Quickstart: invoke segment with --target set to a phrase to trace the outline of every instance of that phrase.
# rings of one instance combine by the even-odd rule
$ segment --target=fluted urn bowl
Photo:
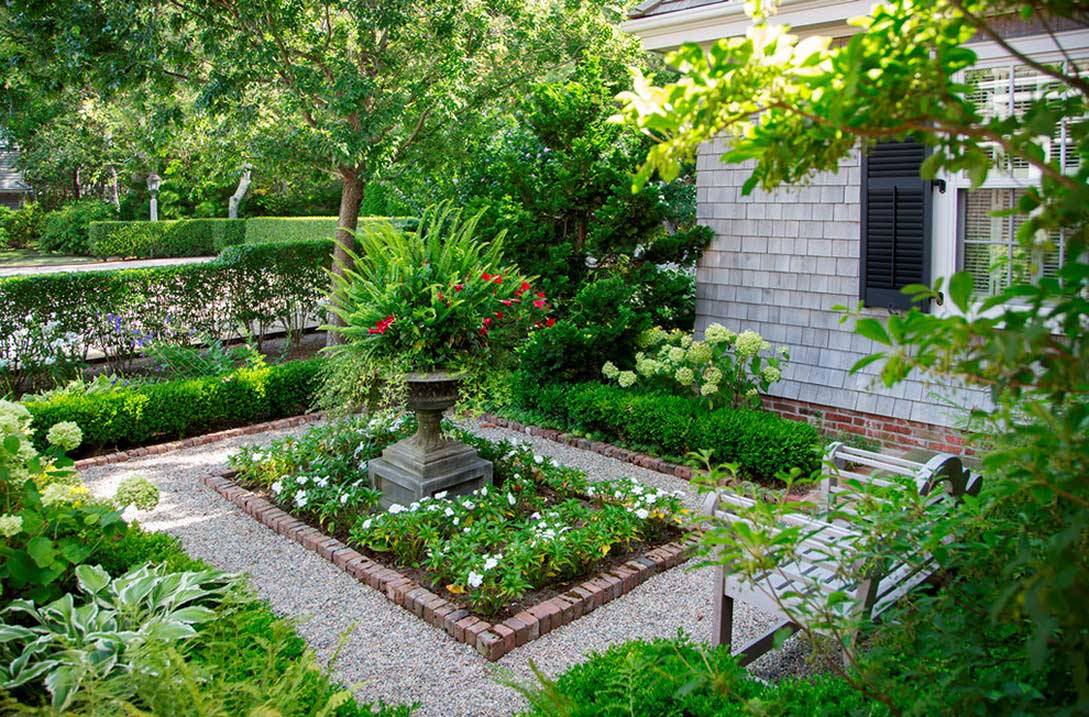
[[[382,492],[381,504],[385,509],[396,503],[405,505],[442,491],[455,495],[468,493],[492,482],[492,463],[480,458],[474,448],[443,435],[441,428],[443,413],[454,405],[458,398],[461,380],[445,371],[408,373],[405,378],[408,396],[405,406],[416,413],[419,428],[415,434],[386,448],[381,457],[369,462],[369,473],[374,486]]]

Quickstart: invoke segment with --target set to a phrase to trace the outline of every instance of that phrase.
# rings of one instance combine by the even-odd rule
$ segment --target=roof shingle
[[[728,0],[646,0],[631,10],[629,17],[633,19],[662,15],[673,12],[711,5],[730,1]]]

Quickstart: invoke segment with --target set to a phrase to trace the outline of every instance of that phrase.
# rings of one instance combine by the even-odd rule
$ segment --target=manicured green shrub
[[[321,239],[333,240],[338,224],[338,217],[264,217],[250,217],[245,222],[245,243],[259,243]],[[365,223],[375,221],[391,221],[398,227],[414,230],[416,219],[408,217],[360,217],[357,226],[362,227]]]
[[[226,375],[123,387],[111,392],[59,396],[25,404],[34,418],[35,441],[43,445],[46,428],[61,421],[73,421],[82,428],[85,445],[90,448],[141,445],[305,413],[309,407],[322,361],[318,358],[253,369],[245,368]]]
[[[184,219],[169,221],[131,221],[91,222],[89,234],[89,253],[102,257],[113,256],[147,258],[201,256],[213,255],[224,247],[244,241],[245,225],[244,220],[218,219]]]
[[[116,210],[111,203],[96,199],[88,199],[69,203],[45,215],[42,221],[38,245],[39,250],[79,255],[89,254],[89,228],[92,223],[104,221],[116,216]]]
[[[652,326],[652,318],[637,302],[630,285],[620,275],[588,283],[576,294],[566,315],[546,331],[537,332],[519,349],[519,370],[541,382],[568,382],[586,380],[598,377],[602,362],[626,363],[631,361],[636,337]]]
[[[754,479],[772,481],[779,472],[797,468],[807,476],[820,467],[819,450],[820,434],[816,428],[806,423],[789,420],[767,411],[724,407],[709,411],[697,401],[669,394],[633,391],[595,382],[576,384],[539,384],[528,374],[516,373],[514,393],[515,408],[532,411],[557,421],[571,429],[601,433],[631,445],[676,458],[693,451],[711,449],[714,462],[738,463],[745,474]]]
[[[0,279],[0,380],[10,377],[12,383],[26,383],[25,379],[73,358],[83,358],[92,347],[102,352],[117,369],[148,339],[186,341],[192,336],[227,338],[245,326],[250,336],[260,340],[274,328],[284,327],[296,337],[306,324],[320,320],[319,304],[330,286],[325,269],[330,260],[332,242],[289,242],[280,244],[231,247],[217,261],[161,267],[21,276]]]
[[[673,639],[638,640],[617,645],[604,652],[590,654],[589,659],[570,668],[553,682],[538,675],[538,685],[517,687],[529,700],[531,708],[522,713],[523,717],[542,717],[561,714],[571,717],[741,717],[745,715],[765,715],[779,717],[834,717],[887,715],[886,707],[863,697],[841,678],[824,675],[807,678],[788,678],[774,684],[767,684],[750,677],[726,648],[711,649],[680,637]]]

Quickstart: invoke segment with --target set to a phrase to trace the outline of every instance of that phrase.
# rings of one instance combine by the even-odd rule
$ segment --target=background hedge
[[[322,239],[333,240],[338,224],[338,217],[254,217],[246,219],[245,243],[260,243]],[[390,221],[399,226],[413,228],[417,220],[410,217],[360,217],[357,224],[361,229],[367,222]]]
[[[44,448],[48,428],[60,421],[74,421],[83,430],[84,449],[145,445],[263,421],[304,414],[311,404],[322,359],[308,359],[252,369],[244,367],[229,374],[122,387],[111,391],[53,397],[24,403],[32,415],[36,442]]]
[[[229,338],[244,332],[260,341],[272,331],[284,328],[297,333],[308,324],[323,319],[319,305],[330,285],[326,270],[331,260],[332,241],[235,246],[212,262],[158,267],[18,276],[0,279],[0,365],[11,369],[26,361],[29,341],[47,344],[62,337],[79,347],[85,358],[90,349],[100,350],[111,363],[129,356],[150,339],[189,343],[194,337]]]
[[[748,477],[765,482],[774,481],[778,472],[797,468],[807,475],[820,467],[820,434],[816,428],[806,423],[789,420],[768,411],[726,408],[707,410],[697,401],[673,395],[643,392],[595,382],[569,384],[541,383],[528,374],[516,374],[514,389],[515,404],[558,422],[569,429],[598,433],[666,456],[681,457],[692,451],[712,449],[715,462],[738,463]]]
[[[89,249],[91,254],[100,257],[127,257],[150,258],[204,256],[214,255],[225,246],[242,243],[245,237],[245,220],[219,219],[184,219],[151,222],[147,221],[119,221],[91,222],[89,232]]]

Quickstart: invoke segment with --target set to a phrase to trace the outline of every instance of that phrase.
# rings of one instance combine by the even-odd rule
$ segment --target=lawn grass
[[[55,266],[59,265],[92,263],[96,261],[93,257],[77,256],[42,252],[32,249],[0,249],[0,268],[7,268],[33,266]]]

